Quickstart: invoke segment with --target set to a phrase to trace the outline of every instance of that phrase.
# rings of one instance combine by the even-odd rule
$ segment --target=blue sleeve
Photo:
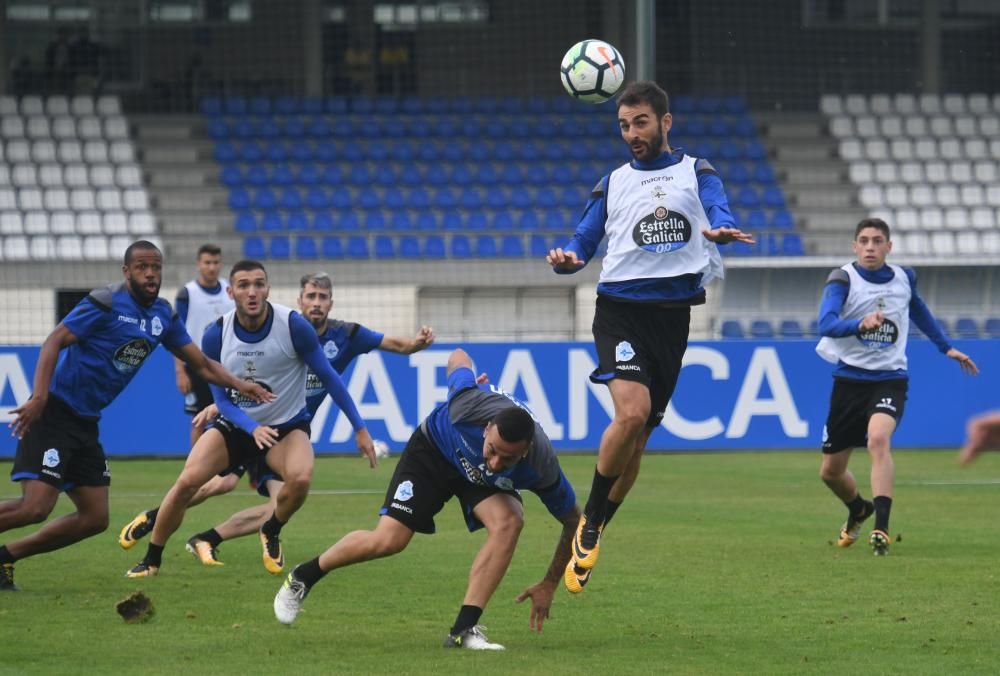
[[[76,305],[61,322],[76,338],[81,339],[93,333],[103,322],[109,310],[103,309],[86,298]]]
[[[731,228],[736,227],[735,220],[731,212],[722,182],[715,170],[706,160],[696,160],[695,168],[698,181],[700,200],[711,225],[711,230],[724,227]]]
[[[296,312],[291,312],[289,319],[289,327],[294,348],[310,368],[319,378],[335,403],[348,418],[356,432],[366,426],[340,376],[335,372],[324,354],[315,330],[312,325]]]
[[[476,377],[473,371],[466,367],[458,367],[449,375],[447,383],[448,387],[448,399],[449,401],[460,392],[477,386],[476,381]]]
[[[174,307],[176,315],[179,316],[182,321],[186,323],[189,309],[189,295],[187,290],[185,287],[181,287],[175,299]]]
[[[564,247],[564,251],[571,251],[576,254],[577,258],[586,263],[594,256],[605,234],[605,225],[607,217],[607,204],[606,199],[608,187],[609,176],[604,176],[592,192],[579,221],[574,235],[570,242]],[[571,274],[586,266],[582,266],[573,270],[567,271],[556,270],[556,274]]]
[[[573,487],[560,469],[559,481],[554,485],[535,491],[550,513],[556,518],[561,520],[565,516],[576,506],[576,497]]]
[[[192,340],[186,329],[184,322],[176,314],[168,321],[169,323],[161,341],[163,345],[172,350],[180,348],[192,342]]]
[[[378,348],[384,338],[384,334],[371,330],[364,326],[359,324],[356,332],[350,339],[350,344],[353,351],[358,354],[368,353]]]
[[[952,347],[926,304],[918,293],[916,283],[916,273],[910,268],[904,268],[910,282],[911,290],[911,298],[909,306],[909,318],[938,348],[941,353],[947,353]]]
[[[221,361],[221,353],[222,329],[218,322],[210,324],[203,334],[201,349],[206,356],[216,361]]]
[[[818,331],[821,336],[831,337],[835,338],[855,335],[859,332],[860,320],[854,319],[840,319],[840,314],[849,291],[849,285],[839,282],[830,282],[824,288],[818,319]]]

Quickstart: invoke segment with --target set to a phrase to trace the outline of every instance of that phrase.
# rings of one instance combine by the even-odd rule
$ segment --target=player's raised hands
[[[868,331],[876,329],[880,327],[884,321],[884,315],[882,311],[876,311],[865,316],[859,324],[859,331]]]
[[[975,363],[969,356],[954,348],[950,348],[946,354],[946,356],[955,360],[959,363],[960,367],[964,373],[971,375],[978,375],[979,371],[978,367]]]
[[[278,440],[278,430],[272,427],[262,425],[258,425],[254,430],[252,434],[254,440],[258,448],[262,450],[271,448]]]
[[[751,233],[746,233],[737,228],[732,228],[723,227],[712,229],[703,229],[702,233],[705,238],[717,244],[724,244],[736,241],[748,244],[755,244],[755,239]]]
[[[355,432],[356,443],[359,450],[368,460],[371,468],[377,467],[377,457],[375,452],[374,443],[370,434],[365,427]]]
[[[435,337],[433,330],[431,327],[424,325],[420,329],[414,338],[414,343],[417,351],[422,350],[433,344]]]
[[[572,251],[565,251],[561,248],[556,248],[550,250],[546,257],[546,260],[554,270],[561,271],[574,271],[584,266],[585,262],[578,259],[576,253]]]

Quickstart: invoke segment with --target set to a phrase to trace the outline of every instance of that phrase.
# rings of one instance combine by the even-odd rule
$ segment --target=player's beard
[[[664,136],[661,130],[648,142],[641,141],[643,147],[641,152],[638,154],[629,146],[635,159],[642,162],[649,162],[655,160],[661,153],[664,146]]]
[[[160,283],[157,283],[155,290],[151,295],[145,290],[145,282],[138,281],[134,279],[130,279],[128,283],[134,297],[140,300],[141,303],[145,305],[149,305],[157,299],[160,287]]]

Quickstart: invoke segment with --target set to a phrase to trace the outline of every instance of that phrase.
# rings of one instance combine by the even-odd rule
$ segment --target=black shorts
[[[225,441],[229,459],[228,467],[220,475],[224,476],[233,472],[241,476],[248,471],[251,483],[262,496],[268,497],[266,480],[284,480],[266,463],[266,456],[269,449],[259,449],[252,436],[224,417],[218,416],[211,426],[221,432]],[[303,430],[307,436],[312,435],[309,421],[301,421],[278,429],[278,441],[283,440],[292,430]]]
[[[908,388],[908,379],[897,379],[877,381],[863,381],[839,378],[835,378],[831,396],[829,412],[824,430],[822,447],[823,453],[830,454],[839,452],[848,448],[863,447],[867,446],[867,432],[869,420],[874,413],[882,413],[892,416],[899,423],[903,416]]]
[[[676,385],[688,341],[691,307],[663,307],[652,304],[622,302],[598,295],[592,328],[599,364],[590,377],[592,382],[605,384],[615,378],[643,383],[650,391],[651,408],[647,426],[652,427],[659,425]]]
[[[188,377],[191,383],[191,389],[189,393],[185,395],[184,402],[184,411],[191,415],[195,415],[206,407],[215,402],[208,383],[199,377],[185,364],[185,369]]]
[[[434,517],[453,496],[458,496],[468,529],[473,532],[484,525],[472,514],[474,509],[482,500],[499,493],[506,493],[521,502],[520,494],[516,491],[506,491],[490,486],[484,486],[471,483],[446,459],[419,427],[411,436],[398,462],[388,488],[380,514],[390,516],[416,532],[431,534],[435,532]]]
[[[98,420],[81,417],[62,400],[50,394],[42,413],[18,443],[11,475],[13,481],[28,479],[40,480],[61,490],[68,491],[79,486],[109,486],[111,476],[104,450],[99,440]]]

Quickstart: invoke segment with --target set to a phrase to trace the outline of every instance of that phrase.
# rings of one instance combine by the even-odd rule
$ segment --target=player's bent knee
[[[311,474],[304,474],[290,477],[285,477],[284,482],[286,490],[295,495],[304,495],[308,493],[311,485]]]
[[[18,510],[21,516],[20,521],[25,525],[36,524],[45,521],[52,512],[54,505],[45,505],[22,503],[22,508]]]

